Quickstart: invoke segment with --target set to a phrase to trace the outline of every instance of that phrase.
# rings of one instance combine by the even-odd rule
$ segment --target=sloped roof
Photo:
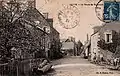
[[[70,39],[68,39],[64,42],[71,42]]]
[[[60,39],[61,42],[65,42],[67,40],[65,39]]]
[[[100,34],[101,35],[106,31],[106,30],[119,32],[120,30],[120,22],[118,22],[114,21],[114,22],[107,23],[101,27],[98,31],[91,35],[91,36],[99,32]],[[113,57],[120,57],[120,49],[119,51],[115,51],[117,52],[113,54]],[[103,36],[101,36],[101,37],[102,37]]]
[[[104,25],[105,26],[101,28],[100,32],[104,32],[106,30],[111,30],[112,31],[113,30],[117,32],[119,32],[120,30],[120,22],[110,22],[112,23],[108,23]]]
[[[94,32],[91,36],[99,32],[104,32],[106,30],[113,30],[117,32],[119,32],[120,30],[120,22],[119,22],[113,21],[115,22],[106,23],[105,25],[101,26],[100,25],[98,31]],[[93,27],[96,28],[98,26]]]

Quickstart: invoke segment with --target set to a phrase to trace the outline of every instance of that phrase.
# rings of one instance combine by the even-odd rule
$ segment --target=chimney
[[[43,13],[44,18],[47,19],[48,19],[48,13]]]
[[[50,25],[51,26],[53,27],[53,18],[49,18],[45,20],[47,20],[47,21]]]

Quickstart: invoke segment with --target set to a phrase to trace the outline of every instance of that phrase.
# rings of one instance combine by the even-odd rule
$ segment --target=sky
[[[48,12],[49,13],[49,17],[52,18],[53,18],[54,22],[53,23],[54,28],[60,33],[60,37],[61,39],[66,38],[69,36],[72,36],[76,38],[76,41],[80,40],[83,44],[87,39],[87,33],[89,36],[93,33],[93,29],[91,29],[95,26],[100,26],[104,24],[102,21],[100,21],[96,15],[97,14],[100,14],[100,17],[102,17],[103,5],[97,6],[101,8],[100,10],[98,7],[97,12],[96,14],[95,10],[95,6],[96,7],[94,4],[97,4],[99,0],[37,0],[36,2],[36,6],[38,10],[42,13],[44,12]],[[60,11],[61,10],[64,8],[64,4],[66,6],[68,5],[69,7],[69,4],[78,4],[75,7],[77,11],[79,14],[79,16],[77,18],[79,19],[78,23],[76,27],[71,29],[66,29],[62,26],[64,25],[61,25],[58,19],[58,14]],[[102,2],[99,3],[102,4],[103,4],[103,0]],[[94,5],[86,5],[88,4],[92,4]],[[69,24],[73,21],[72,19]],[[77,17],[73,18],[76,19],[76,18]]]

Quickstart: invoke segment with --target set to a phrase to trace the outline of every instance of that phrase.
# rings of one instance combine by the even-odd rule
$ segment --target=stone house
[[[93,60],[95,53],[97,57],[101,55],[99,54],[102,54],[104,59],[105,60],[113,58],[115,55],[114,55],[116,51],[116,49],[118,45],[116,45],[115,42],[116,40],[117,42],[116,34],[119,33],[120,29],[120,23],[118,22],[113,22],[109,23],[104,24],[106,25],[101,26],[97,26],[92,29],[94,29],[94,33],[91,35],[90,40],[90,45],[91,43],[90,48],[90,52],[89,52],[91,55],[91,60]],[[118,58],[120,56],[119,54]],[[116,46],[115,48],[115,44]],[[119,53],[118,51],[117,53]],[[114,48],[111,48],[112,47]]]
[[[27,20],[27,23],[29,23],[29,22],[33,24],[33,26],[34,26],[38,29],[30,29],[30,30],[32,34],[35,38],[36,40],[37,38],[37,42],[35,43],[39,43],[37,44],[42,43],[40,44],[41,50],[42,48],[45,52],[46,56],[50,58],[55,58],[52,56],[56,55],[54,53],[55,51],[59,53],[60,48],[59,47],[60,42],[59,33],[53,26],[53,20],[52,18],[48,18],[48,13],[41,14],[36,8],[31,8],[27,10],[25,14],[26,16],[23,18]],[[54,52],[53,50],[54,48]],[[52,47],[53,46],[55,47]]]
[[[77,51],[77,47],[75,41],[76,40],[73,40],[70,38],[66,39],[60,43],[62,43],[61,51],[63,51],[69,56],[75,56]]]
[[[29,1],[27,1],[28,4],[32,2],[31,1],[32,1],[33,5],[34,6],[30,6],[25,9],[24,10],[22,13],[18,11],[23,11],[21,9],[21,7],[17,8],[17,10],[19,10],[14,12],[18,12],[14,15],[16,16],[12,19],[14,21],[12,21],[16,29],[12,29],[14,28],[11,26],[12,31],[17,31],[21,32],[21,33],[22,35],[15,39],[18,41],[18,38],[20,43],[20,41],[22,42],[31,43],[33,44],[31,45],[26,46],[28,47],[23,47],[23,46],[19,48],[27,48],[27,49],[24,49],[24,54],[26,50],[28,50],[29,47],[29,52],[30,50],[34,51],[33,50],[37,52],[39,50],[40,50],[44,53],[45,53],[48,58],[48,51],[50,51],[50,46],[53,42],[54,41],[59,42],[59,35],[58,31],[54,29],[52,23],[53,25],[53,20],[51,21],[52,20],[48,20],[35,8],[34,3],[35,5],[34,1],[36,0],[29,0]],[[21,40],[19,39],[22,39],[21,37],[23,34],[22,33],[25,33],[24,36],[28,35],[29,33],[30,35],[31,36],[27,36],[29,40],[30,39],[32,40],[27,41],[27,38],[26,39],[25,41],[25,37],[23,40]],[[14,46],[18,46],[14,44],[17,44],[16,40],[15,42],[12,40],[10,40],[9,42],[10,44],[11,42],[10,47]],[[18,0],[16,1],[11,1],[10,5],[11,4],[12,6],[12,3],[17,4],[19,4],[19,1]],[[11,35],[18,34],[16,33],[18,32],[13,32],[13,34],[11,31]],[[5,3],[7,1],[4,1],[1,3]],[[8,14],[8,16],[5,17],[9,17],[9,15],[8,13],[5,12],[7,14]],[[21,43],[17,45],[22,45],[22,43]],[[8,0],[7,3],[8,2],[9,2]],[[1,11],[3,12],[5,11]],[[14,35],[16,36],[18,35]],[[41,55],[43,55],[42,53]],[[24,57],[26,57],[25,55]],[[7,12],[7,9],[6,10]]]

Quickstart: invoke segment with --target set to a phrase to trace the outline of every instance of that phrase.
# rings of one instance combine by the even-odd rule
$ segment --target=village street
[[[106,68],[104,67],[106,66],[100,66],[93,64],[92,64],[87,60],[80,57],[65,57],[67,58],[63,58],[58,60],[53,61],[53,65],[55,65],[51,68],[54,68],[46,75],[42,75],[45,76],[119,76],[120,74],[120,72],[118,71],[110,70]]]

